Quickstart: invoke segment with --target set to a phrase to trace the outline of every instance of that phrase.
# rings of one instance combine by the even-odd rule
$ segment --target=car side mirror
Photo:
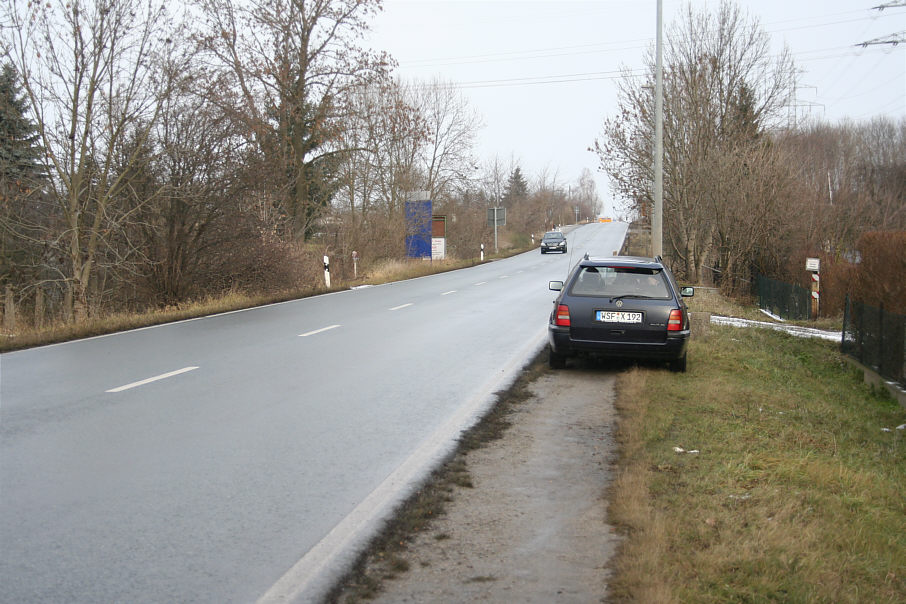
[[[682,287],[680,292],[682,297],[693,297],[694,295],[694,287],[688,286],[686,287]]]
[[[561,281],[549,281],[549,289],[553,291],[561,291],[563,288],[564,283]]]

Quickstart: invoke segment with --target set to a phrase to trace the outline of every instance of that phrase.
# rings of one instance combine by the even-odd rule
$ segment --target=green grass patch
[[[621,465],[612,493],[611,520],[624,528],[629,536],[617,557],[612,592],[618,599],[689,602],[904,602],[906,593],[906,431],[894,429],[906,422],[906,412],[891,399],[862,383],[861,375],[846,366],[835,344],[790,336],[776,331],[712,326],[709,338],[691,341],[688,373],[680,374],[637,368],[619,377]]]

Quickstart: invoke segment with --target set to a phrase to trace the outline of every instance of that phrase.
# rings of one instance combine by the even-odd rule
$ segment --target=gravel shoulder
[[[528,385],[530,397],[514,406],[507,418],[511,424],[500,437],[464,454],[471,485],[452,488],[445,512],[408,540],[405,549],[391,561],[373,557],[365,563],[371,575],[381,577],[374,603],[418,602],[602,602],[607,600],[608,564],[619,542],[619,536],[606,521],[608,488],[615,455],[614,433],[615,415],[613,403],[616,372],[580,365],[560,372],[545,371]],[[345,590],[335,600],[343,602],[362,601]]]

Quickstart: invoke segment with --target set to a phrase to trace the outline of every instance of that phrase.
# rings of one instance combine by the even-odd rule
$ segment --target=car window
[[[549,233],[544,235],[544,239],[547,240],[561,240],[565,238],[562,234],[558,233]]]
[[[570,293],[576,295],[606,296],[610,297],[623,296],[632,296],[648,298],[670,298],[669,290],[663,272],[658,269],[641,269],[630,267],[598,267],[582,267],[572,283]]]

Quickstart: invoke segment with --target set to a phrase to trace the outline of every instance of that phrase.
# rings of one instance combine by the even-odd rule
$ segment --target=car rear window
[[[571,287],[570,293],[575,295],[602,296],[614,297],[619,296],[632,296],[646,298],[669,298],[670,295],[662,269],[645,269],[633,267],[603,267],[588,266],[581,268],[574,280]]]

